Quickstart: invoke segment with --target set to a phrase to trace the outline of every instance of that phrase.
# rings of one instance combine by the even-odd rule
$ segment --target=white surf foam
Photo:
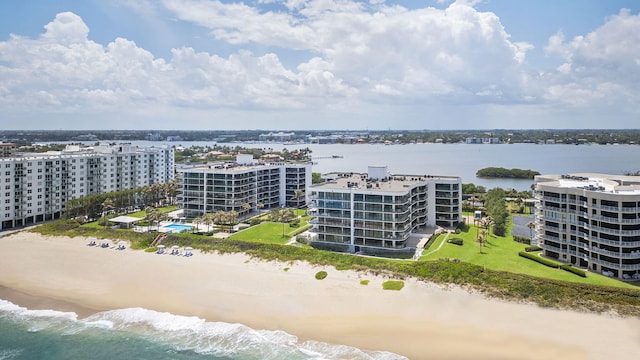
[[[0,350],[0,360],[9,360],[17,358],[22,352],[22,350],[10,349],[6,350]]]
[[[171,346],[180,351],[193,351],[198,353],[226,357],[248,359],[310,359],[319,360],[323,359],[376,360],[393,360],[406,358],[393,353],[372,351],[364,351],[354,347],[311,341],[300,342],[297,337],[282,331],[256,330],[241,324],[233,324],[221,322],[210,322],[197,317],[182,316],[140,308],[122,309],[98,313],[79,321],[76,313],[50,310],[31,310],[0,299],[0,316],[26,321],[29,325],[29,331],[39,331],[55,327],[67,334],[74,334],[93,329],[99,330],[132,332],[141,335],[149,340]],[[0,360],[11,359],[16,355],[9,352],[1,352]]]
[[[53,327],[57,327],[64,326],[77,321],[77,314],[73,312],[64,312],[53,310],[33,310],[22,307],[5,300],[0,299],[0,316],[4,316],[15,320],[28,321],[29,325],[29,331],[39,331]]]
[[[282,331],[259,330],[253,329],[241,324],[234,324],[219,322],[209,322],[200,318],[175,315],[141,308],[132,308],[109,311],[96,314],[84,320],[88,322],[105,322],[113,324],[113,329],[131,331],[143,334],[154,339],[161,339],[166,343],[171,343],[180,350],[191,350],[200,353],[208,353],[220,356],[232,356],[250,357],[254,354],[261,359],[297,358],[302,359],[321,359],[378,360],[407,359],[394,353],[371,351],[364,351],[350,346],[336,345],[314,341],[299,342],[297,337]]]

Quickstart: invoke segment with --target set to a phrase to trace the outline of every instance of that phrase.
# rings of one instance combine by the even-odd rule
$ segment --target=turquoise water
[[[164,228],[171,229],[171,232],[175,233],[179,233],[185,230],[191,231],[192,230],[192,226],[177,224],[172,224],[164,226]]]
[[[224,359],[248,360],[259,359],[356,359],[390,360],[407,358],[391,353],[363,351],[356,348],[313,341],[300,341],[294,336],[281,331],[255,330],[240,324],[209,322],[199,318],[180,316],[138,308],[116,310],[98,313],[85,319],[78,319],[75,313],[46,310],[29,310],[4,300],[0,300],[0,360],[18,359],[22,360],[41,359],[61,360],[88,359],[209,359],[213,360]]]

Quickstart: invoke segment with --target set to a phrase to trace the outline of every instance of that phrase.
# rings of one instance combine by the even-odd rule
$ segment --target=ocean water
[[[0,360],[35,359],[67,360],[80,359],[174,359],[178,360],[197,359],[229,360],[272,359],[362,359],[389,360],[407,358],[388,352],[364,351],[357,348],[314,341],[299,341],[297,337],[282,331],[255,330],[243,325],[218,322],[209,322],[199,318],[180,316],[139,308],[122,309],[97,313],[85,319],[79,319],[75,313],[49,310],[30,310],[0,299]]]

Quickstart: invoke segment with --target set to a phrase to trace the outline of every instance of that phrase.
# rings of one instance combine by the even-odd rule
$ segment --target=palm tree
[[[163,190],[165,194],[165,196],[169,204],[170,205],[171,205],[175,204],[175,200],[177,195],[177,180],[174,179],[173,181],[167,182],[163,184]]]
[[[217,211],[211,215],[211,219],[213,223],[218,224],[224,224],[226,215],[225,211],[219,210]]]
[[[530,231],[530,246],[533,242],[533,229],[535,228],[535,224],[532,222],[528,222],[527,225]]]
[[[486,242],[486,238],[488,234],[488,231],[485,229],[483,229],[477,239],[478,243],[479,241],[480,249],[480,254],[483,254],[482,247],[483,249],[483,246]]]
[[[231,228],[233,224],[237,223],[239,215],[236,211],[232,210],[232,211],[225,213],[224,221],[226,225],[228,225],[230,229]]]
[[[147,206],[144,211],[145,211],[145,220],[147,220],[148,224],[148,230],[150,231],[153,224],[155,222],[159,221],[160,217],[160,212],[156,208],[149,206]]]
[[[111,198],[107,198],[101,203],[102,211],[103,223],[105,227],[107,226],[106,219],[105,220],[106,213],[110,210],[114,209],[115,207],[113,200]]]
[[[210,226],[215,223],[218,218],[216,217],[216,213],[206,213],[203,217],[203,221],[207,226],[207,232],[211,231],[210,230]]]
[[[292,200],[297,202],[296,206],[299,207],[300,207],[299,203],[300,201],[305,199],[306,196],[303,190],[297,189],[294,191],[294,195],[292,196]]]
[[[244,203],[242,206],[243,214],[247,214],[251,209],[252,208],[251,204],[247,203]]]
[[[199,225],[204,223],[204,221],[202,217],[197,217],[192,220],[192,224],[193,224],[196,226],[192,228],[193,232],[195,232],[199,229]]]
[[[495,225],[495,221],[492,216],[487,216],[483,218],[481,222],[483,226],[487,229],[490,234],[491,231],[491,226]]]

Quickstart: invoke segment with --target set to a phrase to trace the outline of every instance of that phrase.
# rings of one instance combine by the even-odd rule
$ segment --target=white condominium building
[[[85,147],[70,145],[63,151],[40,153],[26,153],[0,159],[0,230],[7,229],[59,218],[64,211],[67,200],[73,199],[96,193],[106,193],[121,190],[138,188],[156,183],[165,183],[174,179],[174,149],[168,146],[156,147],[139,147],[126,144]]]
[[[536,176],[536,196],[539,200],[536,213],[537,240],[545,256],[610,276],[622,279],[635,279],[640,277],[640,176],[630,176],[595,174],[571,174],[569,175],[544,175]]]
[[[242,216],[260,208],[269,209],[280,207],[301,207],[307,204],[307,189],[311,184],[312,164],[308,162],[256,163],[250,155],[239,155],[235,163],[221,163],[205,166],[178,168],[179,180],[178,206],[184,210],[184,215],[188,218],[193,218],[221,210],[226,212],[235,211]]]
[[[312,201],[313,229],[312,243],[330,249],[351,252],[378,252],[382,250],[392,253],[409,252],[415,249],[415,244],[410,245],[407,241],[412,233],[421,229],[439,226],[449,228],[455,227],[461,220],[461,178],[452,177],[421,175],[389,175],[386,166],[369,166],[367,174],[353,173],[340,173],[330,174],[330,180],[310,187]]]

